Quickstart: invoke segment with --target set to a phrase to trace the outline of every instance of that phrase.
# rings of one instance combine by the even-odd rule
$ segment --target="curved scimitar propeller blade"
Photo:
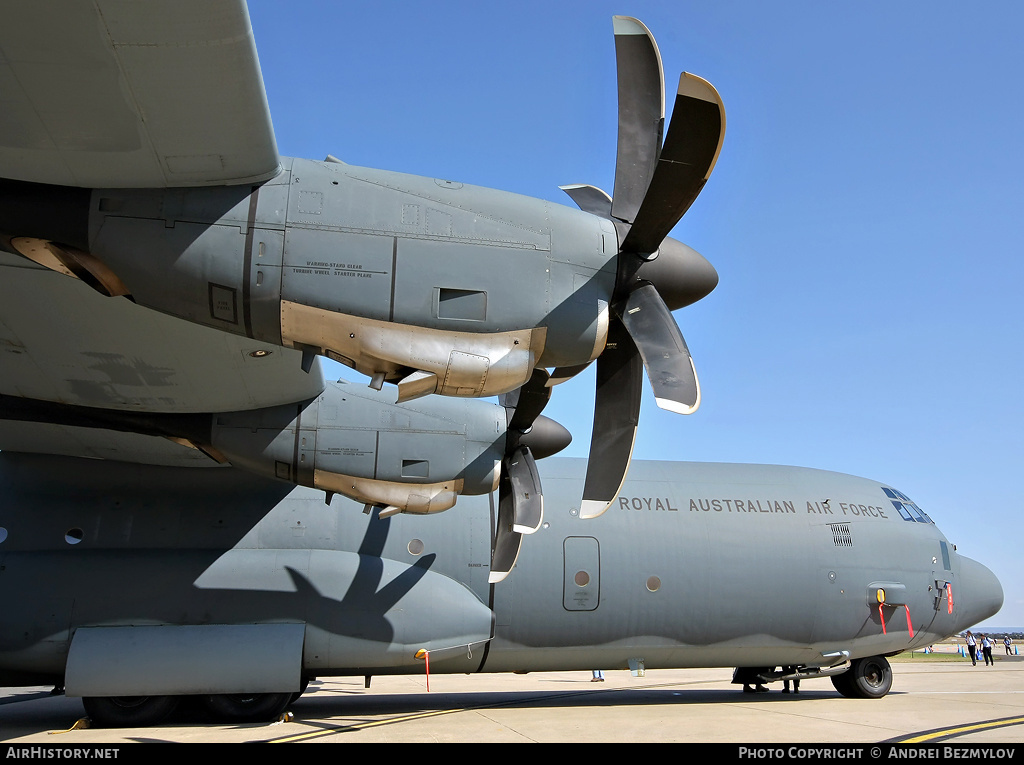
[[[606,348],[597,361],[597,378],[593,432],[580,516],[584,518],[593,518],[602,514],[614,499],[624,482],[631,458],[639,417],[644,369],[638,350],[622,322],[612,318]]]
[[[662,63],[656,43],[646,26],[632,17],[616,16],[614,20],[619,107],[618,139],[613,199],[593,186],[562,187],[583,211],[610,218],[620,239],[607,344],[598,359],[594,427],[580,517],[591,518],[603,513],[621,489],[630,461],[638,422],[644,370],[650,381],[659,407],[681,413],[693,413],[700,404],[700,388],[690,353],[669,308],[685,306],[704,296],[717,284],[717,273],[697,254],[667,236],[702,190],[718,159],[725,131],[725,111],[719,93],[707,81],[686,72],[680,77],[670,125],[664,134],[665,95]],[[556,369],[549,385],[569,376],[568,371]]]
[[[491,568],[489,576],[489,584],[499,583],[506,578],[514,566],[521,548],[522,534],[513,530],[514,520],[514,499],[510,482],[505,474],[503,475],[499,487],[499,502],[497,524],[493,545]]]
[[[509,574],[516,561],[524,534],[531,534],[539,530],[543,521],[543,493],[535,457],[542,458],[558,452],[571,442],[571,435],[562,425],[540,414],[552,395],[547,370],[535,369],[529,381],[518,389],[498,397],[500,404],[507,409],[508,424],[499,481],[499,504],[497,525],[494,531],[490,583],[500,582]]]
[[[534,422],[540,415],[550,399],[552,392],[548,384],[549,376],[545,369],[534,369],[530,379],[518,389],[502,396],[500,402],[503,406],[513,408],[513,413],[508,424],[508,428],[511,433],[529,430]]]
[[[692,414],[700,405],[700,389],[692,359],[682,335],[670,311],[653,285],[644,284],[631,292],[621,309],[621,319],[638,349],[659,407],[682,414]]]
[[[725,124],[724,104],[716,89],[704,79],[688,73],[682,73],[668,131],[649,186],[638,211],[632,220],[633,225],[622,244],[622,251],[640,253],[654,252],[698,196],[716,164],[724,138]]]
[[[540,479],[534,458],[528,447],[520,445],[504,460],[503,473],[509,479],[514,511],[513,530],[523,534],[532,534],[540,528],[543,518],[543,499]]]
[[[611,218],[612,199],[601,189],[592,185],[576,184],[574,185],[559,186],[577,205],[583,211],[605,218]]]
[[[665,90],[661,57],[653,37],[645,25],[637,19],[623,16],[615,16],[613,20],[615,39],[618,88],[618,143],[612,207],[612,215],[620,220],[633,221],[645,197],[660,152],[665,110]]]
[[[587,362],[583,364],[566,367],[555,368],[552,372],[546,386],[551,387],[560,384],[583,372],[592,362]]]

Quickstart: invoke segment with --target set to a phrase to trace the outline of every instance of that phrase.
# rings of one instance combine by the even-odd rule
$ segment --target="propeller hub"
[[[716,270],[702,255],[676,239],[667,237],[660,246],[657,257],[642,262],[634,273],[635,279],[649,282],[654,286],[669,309],[674,310],[693,304],[712,292],[718,284],[719,278]]]
[[[540,414],[533,422],[530,429],[518,437],[518,443],[528,447],[536,459],[541,459],[559,452],[568,446],[572,440],[570,432],[563,426],[557,422]]]

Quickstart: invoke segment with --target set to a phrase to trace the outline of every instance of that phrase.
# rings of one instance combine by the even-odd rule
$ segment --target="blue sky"
[[[320,160],[330,152],[346,162],[487,186],[571,204],[557,186],[585,182],[612,190],[616,134],[616,88],[611,16],[632,14],[645,22],[658,40],[670,89],[685,69],[714,83],[726,104],[727,130],[720,160],[704,191],[672,234],[704,254],[718,269],[721,284],[708,298],[675,314],[695,359],[703,394],[701,409],[689,418],[660,411],[646,392],[635,454],[637,458],[793,464],[835,470],[892,483],[927,511],[961,552],[992,567],[1004,585],[1005,608],[987,624],[1024,627],[1020,478],[1024,455],[1022,304],[1024,261],[1018,219],[1024,188],[1022,109],[1024,7],[1018,3],[882,2],[515,2],[350,3],[249,1],[280,152]],[[546,412],[574,432],[569,456],[586,456],[592,419],[593,371],[559,387]]]

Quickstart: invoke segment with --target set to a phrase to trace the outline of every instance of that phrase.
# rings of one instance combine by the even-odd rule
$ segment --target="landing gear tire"
[[[832,676],[831,680],[837,691],[844,696],[850,698],[875,699],[884,697],[891,690],[892,680],[892,669],[886,658],[879,656],[858,659],[853,661],[849,670],[839,675]]]
[[[296,701],[307,689],[311,678],[302,678],[300,690],[296,692],[291,694],[290,702]]]
[[[233,694],[213,695],[202,697],[202,703],[207,712],[216,719],[220,721],[235,723],[272,721],[282,714],[292,699],[293,693]]]
[[[172,714],[179,702],[179,696],[126,696],[124,697],[86,697],[82,699],[87,714],[94,723],[102,727],[137,727],[157,725]]]

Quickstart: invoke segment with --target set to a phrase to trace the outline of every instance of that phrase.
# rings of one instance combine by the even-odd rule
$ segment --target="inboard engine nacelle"
[[[483,494],[497,489],[505,441],[506,415],[504,407],[480,401],[433,398],[397,407],[393,391],[378,392],[352,384],[328,384],[321,396],[307,405],[287,405],[260,410],[214,415],[210,440],[214,452],[234,465],[253,472],[332,493],[338,493],[390,512],[431,513],[451,508],[460,494]]]

